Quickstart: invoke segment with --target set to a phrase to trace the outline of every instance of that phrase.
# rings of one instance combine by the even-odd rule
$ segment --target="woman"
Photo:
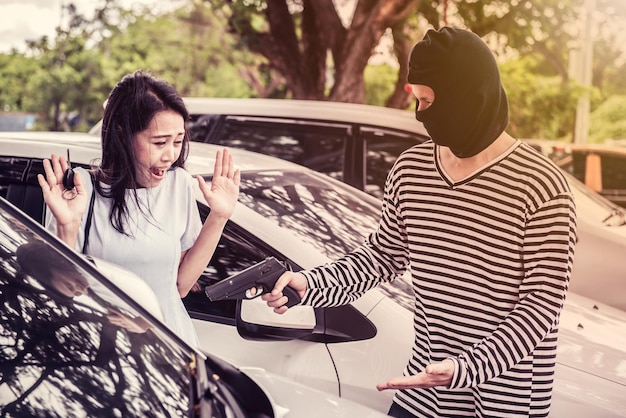
[[[212,257],[224,227],[234,209],[239,192],[240,172],[234,168],[233,159],[226,148],[217,152],[212,183],[208,185],[197,175],[197,182],[211,210],[205,222],[201,223],[194,196],[192,176],[183,169],[189,147],[185,128],[188,112],[181,97],[171,85],[144,72],[138,71],[123,78],[110,93],[104,112],[102,135],[102,158],[91,170],[75,169],[73,190],[71,185],[62,186],[69,163],[62,157],[52,155],[50,161],[44,161],[45,176],[39,175],[38,179],[52,216],[47,224],[66,244],[86,253],[120,265],[136,273],[150,285],[160,302],[166,323],[189,343],[197,345],[197,337],[181,299],[188,293]]]

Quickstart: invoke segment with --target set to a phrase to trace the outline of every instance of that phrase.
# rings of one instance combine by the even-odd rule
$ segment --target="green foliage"
[[[57,35],[54,43],[50,43],[45,37],[37,41],[29,42],[29,49],[26,54],[21,55],[14,53],[2,56],[0,70],[3,74],[0,90],[3,107],[9,107],[17,111],[38,113],[41,117],[37,125],[37,129],[54,130],[86,130],[97,118],[94,111],[101,103],[98,92],[92,89],[92,80],[98,79],[101,73],[99,64],[100,60],[92,49],[86,47],[89,32],[84,19],[72,16],[70,25],[66,30],[57,29]],[[69,7],[70,14],[75,11]]]
[[[557,139],[571,142],[578,100],[585,91],[571,83],[565,83],[557,76],[544,76],[536,74],[535,69],[537,64],[533,58],[524,57],[516,60],[511,60],[500,66],[503,84],[506,90],[509,101],[509,132],[517,138]]]
[[[30,83],[31,77],[38,69],[39,65],[34,59],[15,52],[10,54],[0,54],[0,110],[4,111],[23,112],[33,112],[35,109],[31,102],[31,96],[25,94]]]
[[[244,97],[253,96],[254,92],[241,76],[241,72],[246,66],[246,52],[237,51],[234,47],[235,40],[225,29],[224,25],[208,5],[197,4],[191,9],[180,9],[167,16],[139,16],[125,28],[123,32],[109,38],[102,45],[109,58],[111,79],[119,79],[124,75],[139,69],[147,70],[173,84],[183,96],[221,96]]]
[[[365,82],[365,103],[367,104],[379,106],[385,106],[385,104],[387,99],[393,91],[394,85],[397,78],[397,70],[388,65],[385,64],[381,65],[368,65],[365,70],[364,74]]]
[[[590,114],[590,130],[588,139],[590,143],[602,143],[608,139],[626,139],[626,95],[615,95],[610,97],[605,101],[595,110]]]
[[[276,62],[251,51],[251,30],[266,31],[270,26],[267,19],[268,2],[260,0],[181,0],[179,9],[160,15],[150,10],[125,10],[114,0],[107,0],[91,21],[77,14],[76,9],[68,5],[69,25],[58,29],[55,39],[42,38],[28,43],[28,50],[24,53],[0,54],[0,108],[17,112],[33,112],[43,116],[39,129],[68,130],[86,130],[102,115],[102,104],[111,89],[123,75],[139,69],[147,70],[169,81],[185,96],[242,97],[293,97],[293,86],[301,80],[306,88],[326,88],[326,96],[333,86],[313,77],[305,83],[316,67],[314,58],[289,78],[276,71]],[[567,79],[567,54],[577,33],[568,32],[577,17],[576,12],[584,0],[538,0],[534,1],[484,0],[449,0],[448,22],[452,25],[467,27],[481,35],[498,34],[494,47],[508,58],[501,64],[502,76],[510,102],[510,132],[517,137],[571,140],[574,129],[577,101],[585,91]],[[626,92],[626,58],[614,28],[619,17],[625,18],[626,10],[622,0],[598,0],[598,13],[605,9],[601,27],[602,37],[596,44],[593,80],[602,96],[592,90],[592,109],[597,108],[591,119],[590,142],[612,137],[623,137],[624,96]],[[392,93],[398,93],[397,70],[387,65],[368,65],[364,71],[364,102],[383,107]],[[397,24],[395,35],[404,34],[406,43],[421,37],[427,23],[437,27],[441,22],[441,0],[419,1],[414,12]],[[316,40],[314,33],[305,34],[303,2],[286,0],[294,27],[301,42],[293,51]],[[347,33],[354,39],[360,37],[348,27],[346,33],[337,32],[324,41],[321,50],[342,40]],[[324,76],[334,81],[339,78],[335,68],[318,66]],[[69,126],[66,115],[81,114],[78,124]],[[283,62],[285,69],[295,69],[294,62],[287,59]],[[275,50],[285,46],[278,43],[269,48]],[[333,62],[347,52],[333,56]],[[261,38],[266,45],[270,38]],[[354,91],[350,84],[347,92]],[[349,76],[343,80],[355,80]]]

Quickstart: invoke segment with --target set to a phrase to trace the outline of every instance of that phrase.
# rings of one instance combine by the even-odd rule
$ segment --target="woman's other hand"
[[[63,178],[65,171],[69,168],[68,163],[65,158],[52,154],[50,160],[46,159],[43,162],[44,170],[44,174],[38,174],[38,181],[43,193],[44,200],[51,211],[57,222],[58,228],[69,228],[76,227],[77,231],[85,211],[88,203],[89,197],[84,186],[80,175],[77,174],[73,176],[74,186],[74,190],[66,189],[63,184]]]

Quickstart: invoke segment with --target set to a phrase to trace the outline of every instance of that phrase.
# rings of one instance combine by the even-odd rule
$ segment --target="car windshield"
[[[376,228],[380,211],[376,200],[364,199],[362,194],[357,195],[335,183],[328,182],[325,177],[312,172],[290,171],[269,171],[247,172],[242,176],[239,201],[279,226],[295,232],[301,240],[315,247],[325,255],[332,259],[337,258],[351,251],[361,244],[366,236]]]
[[[367,236],[376,229],[380,215],[380,201],[364,193],[355,190],[337,182],[329,181],[327,177],[311,171],[275,171],[246,172],[241,181],[239,202],[261,214],[281,227],[288,229],[297,234],[301,240],[315,247],[330,259],[336,259],[350,252],[362,244]],[[412,307],[413,293],[407,273],[402,279],[392,284],[383,284],[381,291],[408,309]]]

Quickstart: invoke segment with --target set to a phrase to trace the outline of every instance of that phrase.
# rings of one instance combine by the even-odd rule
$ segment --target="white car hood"
[[[273,405],[277,418],[305,418],[336,417],[381,418],[387,415],[356,403],[294,382],[288,379],[268,372],[261,368],[241,367],[240,370],[251,378],[258,385],[263,389]]]

